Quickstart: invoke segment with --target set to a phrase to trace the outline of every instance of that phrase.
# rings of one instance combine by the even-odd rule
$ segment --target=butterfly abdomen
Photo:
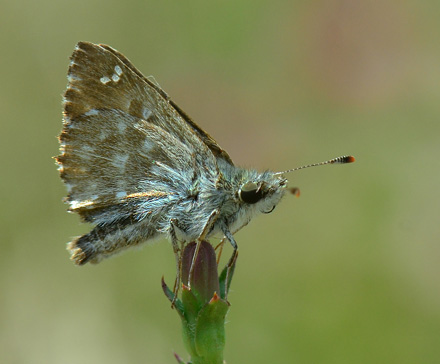
[[[116,223],[110,225],[96,226],[92,231],[87,234],[83,235],[68,243],[67,248],[71,255],[71,260],[78,265],[83,265],[89,262],[94,264],[98,263],[103,259],[114,255],[127,248],[138,246],[142,243],[145,243],[159,235],[156,229],[141,222],[124,225]]]

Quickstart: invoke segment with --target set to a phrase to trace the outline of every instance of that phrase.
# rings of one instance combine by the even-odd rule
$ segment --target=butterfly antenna
[[[329,164],[343,164],[355,162],[355,158],[352,156],[341,156],[336,158],[328,160],[323,162],[311,164],[291,169],[285,171],[279,172],[274,173],[274,175],[279,175],[287,173],[294,171],[311,167],[324,165]]]

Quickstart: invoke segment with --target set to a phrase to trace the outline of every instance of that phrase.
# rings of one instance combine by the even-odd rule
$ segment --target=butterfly
[[[228,154],[178,106],[172,100],[155,82],[143,76],[124,55],[107,45],[79,42],[71,57],[68,73],[68,84],[64,96],[63,128],[59,138],[61,154],[56,159],[61,177],[67,186],[69,211],[79,214],[83,221],[93,224],[93,229],[88,233],[76,238],[67,245],[74,264],[96,263],[117,253],[164,236],[170,239],[177,258],[183,245],[193,241],[200,241],[218,235],[228,240],[236,253],[237,245],[233,235],[250,222],[255,215],[272,212],[288,189],[285,172],[258,171],[235,166]],[[353,162],[354,157],[343,156],[320,164]]]

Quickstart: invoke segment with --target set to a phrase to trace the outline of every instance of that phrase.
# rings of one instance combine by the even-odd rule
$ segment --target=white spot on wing
[[[121,134],[124,133],[127,127],[127,126],[124,122],[120,121],[119,121],[117,125],[118,130]]]
[[[91,183],[89,186],[88,190],[91,191],[97,191],[98,187],[97,183]]]
[[[117,75],[119,76],[123,73],[121,67],[118,65],[114,67],[114,69]]]
[[[125,165],[129,157],[129,155],[127,154],[116,154],[114,155],[114,159],[112,162],[113,165],[117,168],[121,170],[123,170],[125,169]]]
[[[104,76],[100,78],[101,83],[106,84],[109,82],[110,82],[110,78],[109,78],[105,76]]]
[[[119,77],[117,74],[113,74],[112,76],[112,80],[115,82],[118,82],[120,78]]]
[[[67,90],[73,90],[79,92],[81,92],[80,89],[79,89],[71,84],[69,80],[69,86],[68,84]],[[67,98],[66,101],[69,101]]]
[[[142,152],[144,152],[146,154],[150,153],[151,151],[154,147],[155,146],[153,142],[146,138],[143,144]]]
[[[116,193],[116,198],[125,198],[123,197],[127,196],[127,193],[125,191],[121,191]]]
[[[78,76],[71,73],[67,75],[68,82],[79,81],[83,80],[82,79],[82,78]]]
[[[147,109],[148,108],[143,107],[142,111],[142,115],[144,120],[147,120],[152,114],[151,110]]]
[[[101,130],[99,136],[99,140],[102,141],[106,139],[107,137],[108,136],[106,131],[105,130]]]
[[[100,114],[98,113],[100,112],[96,109],[92,109],[88,111],[83,115],[88,116],[92,116]]]

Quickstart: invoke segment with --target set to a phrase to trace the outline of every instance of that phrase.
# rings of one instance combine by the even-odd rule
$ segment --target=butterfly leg
[[[216,252],[218,248],[217,259],[217,265],[219,265],[220,261],[224,246],[224,244],[226,240],[226,238],[223,238],[220,242],[215,248],[215,250]]]
[[[201,242],[203,241],[209,232],[210,232],[213,225],[217,219],[220,213],[220,211],[218,210],[214,210],[210,215],[201,233],[197,239],[196,240],[196,248],[192,258],[189,274],[188,279],[188,285],[190,288],[190,284],[194,269],[195,265],[196,258],[197,258],[200,247]]]
[[[170,234],[173,250],[176,260],[176,277],[174,286],[173,291],[174,297],[172,303],[172,307],[173,307],[179,291],[181,283],[182,258],[182,253],[181,255],[182,250],[179,248],[178,241],[175,229],[176,224],[176,220],[173,218],[170,222]]]
[[[231,244],[233,248],[233,252],[227,264],[227,269],[225,283],[225,299],[227,299],[228,289],[228,285],[230,272],[235,263],[236,260],[238,256],[238,246],[232,234],[229,229],[228,229],[226,224],[221,224],[221,228],[226,238]]]

